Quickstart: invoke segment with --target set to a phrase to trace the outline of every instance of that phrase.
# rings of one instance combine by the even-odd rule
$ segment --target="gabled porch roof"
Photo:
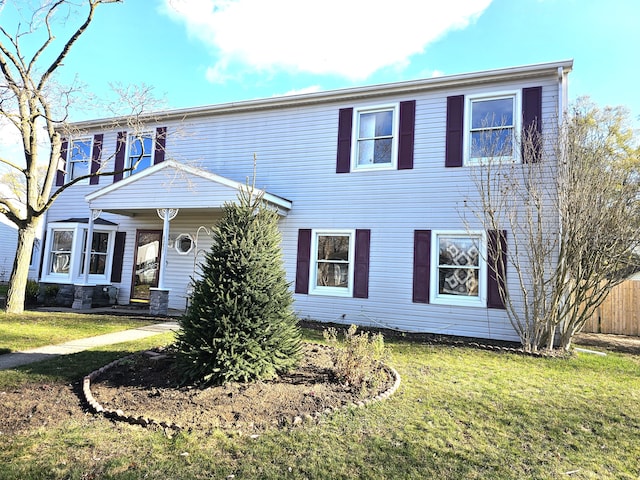
[[[165,208],[186,210],[207,209],[219,209],[227,202],[236,202],[238,192],[247,189],[246,185],[198,168],[171,160],[167,160],[89,194],[84,197],[91,209],[98,209],[103,211],[133,216],[146,211]],[[256,188],[256,192],[264,195],[264,200],[282,216],[286,216],[293,202]]]

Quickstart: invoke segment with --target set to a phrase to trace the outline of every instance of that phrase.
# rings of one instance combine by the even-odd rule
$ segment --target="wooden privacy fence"
[[[600,306],[591,319],[587,321],[582,331],[589,333],[603,333],[618,334],[634,336],[640,336],[640,280],[628,280],[613,288],[605,300]]]

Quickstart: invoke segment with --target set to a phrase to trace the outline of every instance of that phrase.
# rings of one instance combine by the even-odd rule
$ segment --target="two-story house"
[[[136,164],[134,171],[94,178],[65,190],[48,213],[40,282],[64,285],[76,291],[75,307],[89,307],[94,286],[111,287],[119,303],[150,302],[153,313],[187,307],[191,280],[212,241],[207,232],[216,222],[225,203],[236,201],[238,191],[253,179],[255,153],[255,184],[269,204],[279,212],[285,266],[295,299],[294,307],[299,317],[404,330],[514,340],[518,338],[506,315],[491,271],[487,245],[497,237],[464,219],[465,199],[478,195],[470,178],[470,167],[483,164],[473,139],[492,130],[511,148],[505,161],[522,162],[517,136],[531,124],[544,133],[557,131],[567,96],[567,77],[572,60],[396,83],[166,111],[151,117],[143,133],[110,128],[111,119],[80,122],[73,126],[84,134],[65,140],[58,185],[86,172],[120,170]]]

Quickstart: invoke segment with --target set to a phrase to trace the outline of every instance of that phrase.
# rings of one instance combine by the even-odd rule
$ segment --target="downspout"
[[[566,111],[567,85],[566,75],[562,66],[558,67],[558,115],[557,140],[559,147],[557,151],[559,158],[556,158],[556,168],[558,173],[556,176],[556,194],[558,198],[558,205],[560,206],[559,190],[561,186],[557,180],[565,158],[565,143],[564,143]],[[561,210],[559,207],[558,214],[558,244],[559,246],[558,255],[562,247],[563,229]],[[554,326],[554,331],[550,332],[552,336],[552,341],[548,343],[550,348],[554,348],[556,345],[557,332],[559,326],[562,333],[561,325],[565,320],[561,320],[557,326]],[[558,258],[558,262],[564,262],[563,258]],[[562,338],[562,334],[560,334],[560,341]]]

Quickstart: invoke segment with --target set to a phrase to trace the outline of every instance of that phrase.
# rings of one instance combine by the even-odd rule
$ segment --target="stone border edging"
[[[106,409],[100,403],[95,400],[91,391],[91,382],[108,370],[125,362],[137,354],[133,354],[115,360],[104,366],[90,373],[83,378],[82,392],[85,400],[94,413],[99,414],[111,419],[145,427],[151,426],[160,427],[166,431],[171,430],[177,432],[185,429],[182,425],[172,422],[160,421],[140,415],[140,416],[127,415],[121,410]],[[318,422],[321,417],[343,409],[354,408],[362,408],[376,402],[386,400],[397,391],[401,382],[400,374],[392,367],[382,363],[383,368],[388,372],[395,381],[390,388],[374,397],[364,399],[357,402],[338,407],[328,407],[324,410],[302,416],[296,416],[290,419],[288,424],[294,426],[304,423]],[[308,345],[325,348],[332,348],[322,344],[308,343]],[[229,428],[220,427],[221,431]]]

